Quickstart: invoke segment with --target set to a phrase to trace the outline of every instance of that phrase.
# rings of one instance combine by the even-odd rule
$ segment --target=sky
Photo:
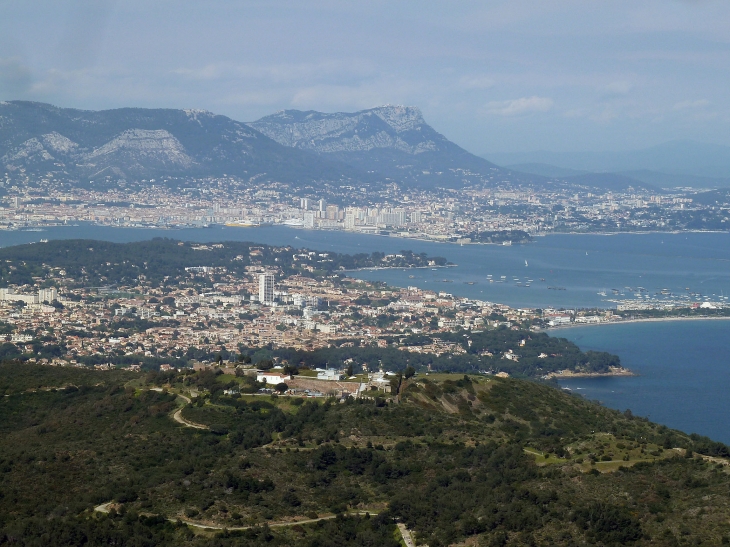
[[[679,139],[730,145],[730,5],[727,0],[459,0],[443,1],[415,0],[218,0],[0,0],[0,100],[30,100],[83,109],[133,107],[205,109],[248,122],[282,109],[354,111],[385,104],[402,104],[420,107],[429,125],[473,153],[639,149]]]

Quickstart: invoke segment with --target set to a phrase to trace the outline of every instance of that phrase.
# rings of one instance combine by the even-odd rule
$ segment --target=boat
[[[525,261],[525,265],[527,268],[528,264],[528,262],[526,259]]]
[[[283,225],[291,227],[303,227],[304,223],[302,219],[288,219],[282,222]]]
[[[255,227],[259,227],[261,223],[256,223],[248,221],[232,221],[230,222],[226,222],[225,225],[227,227],[238,227],[242,228]]]

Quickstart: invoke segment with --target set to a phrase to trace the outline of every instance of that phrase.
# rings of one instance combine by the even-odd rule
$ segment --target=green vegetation
[[[68,286],[101,286],[117,284],[135,284],[140,280],[157,285],[171,284],[195,274],[185,268],[206,267],[241,275],[246,272],[246,266],[254,265],[275,266],[281,269],[284,275],[300,274],[306,276],[320,276],[339,271],[370,267],[420,267],[429,265],[430,261],[438,265],[446,265],[446,259],[439,257],[433,258],[407,251],[387,256],[383,253],[346,255],[335,253],[322,253],[293,248],[288,246],[280,247],[244,242],[229,242],[205,244],[178,241],[165,238],[155,238],[148,241],[125,243],[115,243],[92,240],[54,240],[41,244],[19,245],[0,249],[0,286],[33,284],[33,277],[59,276],[72,281]],[[202,284],[208,276],[199,276]]]
[[[356,370],[366,363],[372,371],[382,365],[384,369],[392,371],[403,370],[410,366],[423,372],[430,366],[432,370],[473,373],[481,371],[504,371],[519,377],[539,377],[552,372],[566,369],[577,372],[600,373],[609,372],[611,367],[620,367],[620,357],[605,352],[583,351],[568,339],[554,337],[521,329],[515,330],[502,326],[496,329],[479,332],[459,331],[452,333],[439,333],[433,336],[415,335],[390,340],[400,340],[403,346],[422,346],[432,343],[435,338],[455,344],[463,353],[448,352],[441,355],[403,351],[393,347],[381,348],[369,346],[359,347],[359,341],[343,340],[342,346],[306,351],[284,348],[272,350],[272,355],[291,363],[313,368],[329,366],[351,359]],[[503,355],[511,350],[518,356],[517,360],[506,359]]]
[[[420,543],[436,546],[468,542],[475,545],[682,545],[719,544],[729,539],[730,477],[725,469],[728,447],[594,404],[547,386],[520,380],[449,375],[412,376],[402,381],[398,399],[375,398],[344,402],[256,395],[253,379],[204,371],[179,374],[89,370],[6,363],[0,365],[0,528],[0,545],[94,545],[98,544],[219,546],[246,545],[399,545],[395,519],[407,525]],[[172,418],[182,406],[182,418],[207,428],[187,427]],[[197,529],[194,524],[218,526],[218,530]],[[310,523],[304,521],[333,515],[339,517]],[[189,405],[177,393],[193,398]]]

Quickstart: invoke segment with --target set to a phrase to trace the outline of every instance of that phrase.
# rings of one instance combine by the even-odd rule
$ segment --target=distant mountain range
[[[245,179],[273,180],[301,184],[323,181],[350,183],[396,182],[407,185],[457,187],[510,179],[510,174],[491,163],[462,149],[426,124],[419,110],[412,107],[387,106],[354,113],[325,114],[316,112],[283,111],[249,124],[201,110],[143,109],[131,108],[101,111],[66,109],[40,103],[14,101],[0,103],[0,166],[10,173],[44,174],[50,172],[76,181],[129,179],[140,180],[164,175],[191,177],[232,175]],[[534,177],[522,175],[525,183]]]
[[[58,173],[70,179],[97,180],[125,178],[139,180],[163,175],[197,177],[231,175],[246,178],[265,176],[273,180],[290,181],[373,179],[349,166],[321,159],[317,155],[283,146],[243,123],[205,111],[197,110],[149,109],[128,108],[102,111],[90,111],[60,108],[40,103],[15,101],[0,103],[0,165],[11,174],[23,169],[30,174]]]
[[[650,177],[646,177],[644,173],[599,173],[565,168],[547,164],[537,163],[528,163],[506,166],[511,170],[546,177],[555,180],[559,180],[569,184],[613,191],[642,190],[661,193],[664,186],[673,186],[664,184],[660,181],[654,180]]]
[[[491,153],[483,155],[496,163],[523,172],[552,177],[563,177],[591,172],[620,174],[654,186],[667,187],[685,186],[702,187],[717,187],[730,186],[730,147],[689,141],[673,141],[641,150],[614,152],[556,152],[540,151],[517,153]]]
[[[541,152],[531,154],[498,154],[493,157],[506,168],[464,150],[428,125],[418,108],[388,105],[352,113],[326,113],[286,109],[248,124],[202,110],[145,109],[129,108],[101,111],[67,109],[41,103],[14,101],[0,103],[0,169],[13,177],[51,175],[65,182],[114,184],[121,179],[138,181],[165,176],[191,178],[234,176],[242,180],[279,181],[302,187],[320,183],[376,185],[393,182],[407,186],[426,188],[508,184],[539,187],[556,182],[616,191],[630,189],[656,191],[661,187],[684,185],[715,187],[730,185],[730,177],[721,180],[701,173],[723,172],[725,160],[730,174],[730,148],[676,144],[633,153],[572,155]],[[656,166],[705,166],[694,174],[651,170]]]

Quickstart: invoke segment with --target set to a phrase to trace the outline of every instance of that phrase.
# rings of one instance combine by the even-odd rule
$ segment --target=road
[[[407,547],[415,547],[415,542],[412,537],[410,532],[407,528],[405,524],[401,523],[396,524]]]
[[[184,407],[182,407],[174,412],[173,419],[177,422],[187,427],[198,429],[209,429],[209,427],[204,425],[189,421],[182,417],[182,411]],[[191,404],[191,399],[181,394],[177,394],[178,397],[184,400],[187,404]]]
[[[202,529],[215,530],[245,530],[266,524],[267,524],[269,528],[284,527],[314,523],[319,521],[335,519],[337,515],[328,515],[319,518],[294,521],[268,523],[264,523],[257,525],[236,527],[215,525],[205,525],[182,519],[178,519],[182,522],[187,525]],[[368,512],[355,512],[351,513],[346,513],[345,516],[360,515],[368,514]],[[177,519],[170,518],[169,521],[176,522],[179,520]],[[370,512],[370,516],[378,514]]]
[[[285,527],[297,525],[314,523],[320,521],[334,519],[338,515],[327,515],[319,518],[282,522],[264,523],[257,525],[243,526],[206,525],[184,519],[172,518],[166,519],[171,522],[181,522],[189,526],[207,530],[245,530],[266,524],[271,528],[280,527]],[[95,507],[94,510],[103,513],[109,513],[112,501],[110,501]],[[361,511],[359,512],[348,513],[344,516],[361,515],[377,515],[378,513]],[[407,544],[412,547],[416,544],[413,543]]]

